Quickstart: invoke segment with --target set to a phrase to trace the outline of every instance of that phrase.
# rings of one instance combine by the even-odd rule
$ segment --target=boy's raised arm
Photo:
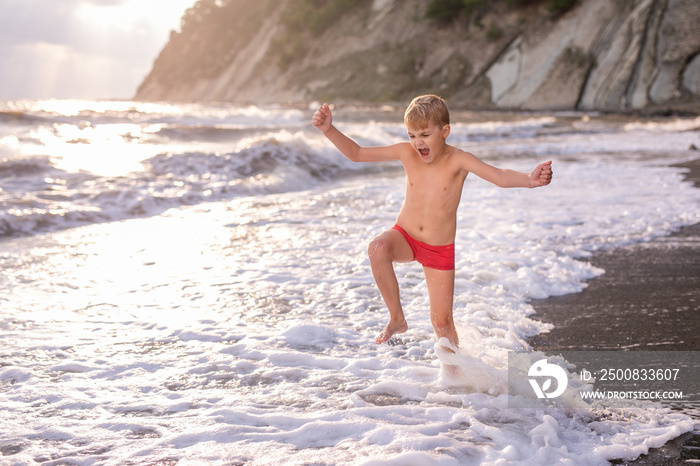
[[[354,141],[338,130],[332,123],[332,114],[328,104],[323,104],[315,113],[312,119],[312,124],[322,132],[335,146],[342,154],[350,160],[356,162],[369,162],[395,160],[399,160],[399,153],[397,145],[392,146],[370,147],[361,147]]]
[[[503,188],[519,187],[530,188],[540,187],[548,185],[551,181],[552,177],[551,161],[544,162],[540,164],[529,173],[520,172],[507,169],[501,169],[488,164],[479,159],[471,154],[465,153],[465,164],[464,168],[483,179]]]

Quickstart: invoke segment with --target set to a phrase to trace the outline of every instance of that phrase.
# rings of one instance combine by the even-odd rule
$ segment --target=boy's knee
[[[370,262],[377,261],[382,261],[391,260],[391,255],[389,246],[385,240],[379,238],[375,238],[369,243],[367,252],[370,260]]]

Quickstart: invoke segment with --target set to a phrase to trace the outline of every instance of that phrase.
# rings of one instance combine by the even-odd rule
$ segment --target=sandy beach
[[[535,349],[547,352],[562,350],[622,350],[695,351],[700,349],[700,317],[697,312],[700,307],[700,223],[682,228],[674,234],[644,243],[595,254],[590,260],[590,264],[605,270],[605,274],[590,281],[586,289],[581,292],[532,302],[537,313],[534,318],[554,325],[552,331],[534,336],[529,342]],[[677,466],[700,461],[700,435],[696,432],[687,434],[632,462],[620,463],[632,465],[656,465]],[[700,188],[700,159],[678,166],[689,169],[686,178]]]

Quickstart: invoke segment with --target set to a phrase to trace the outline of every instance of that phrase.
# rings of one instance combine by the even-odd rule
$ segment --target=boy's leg
[[[430,307],[430,315],[435,334],[438,339],[445,337],[456,347],[458,348],[459,342],[453,319],[453,305],[455,270],[439,270],[428,267],[424,267],[424,272],[429,295]]]
[[[393,267],[393,262],[410,262],[413,258],[413,252],[407,241],[399,231],[391,229],[380,234],[369,243],[368,252],[373,275],[378,288],[390,313],[390,321],[376,339],[376,343],[380,344],[388,340],[396,333],[403,333],[408,329],[401,306],[398,282]]]

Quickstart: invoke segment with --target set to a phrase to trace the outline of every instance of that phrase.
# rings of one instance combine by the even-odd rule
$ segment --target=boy
[[[450,133],[449,112],[444,100],[434,94],[414,98],[403,116],[410,142],[378,147],[361,147],[334,127],[329,106],[325,104],[313,115],[312,122],[336,147],[341,153],[353,162],[370,162],[398,160],[403,164],[406,178],[405,198],[394,227],[380,234],[369,243],[368,252],[373,276],[390,314],[389,322],[375,340],[378,345],[388,340],[395,334],[406,332],[408,328],[400,302],[398,282],[393,267],[393,262],[409,262],[415,260],[422,264],[429,296],[431,321],[437,339],[444,337],[456,348],[459,343],[453,320],[454,268],[454,242],[456,234],[457,211],[465,179],[470,172],[500,187],[538,187],[548,185],[552,179],[551,161],[540,164],[530,174],[496,168],[480,160],[472,154],[446,144],[446,139]]]

